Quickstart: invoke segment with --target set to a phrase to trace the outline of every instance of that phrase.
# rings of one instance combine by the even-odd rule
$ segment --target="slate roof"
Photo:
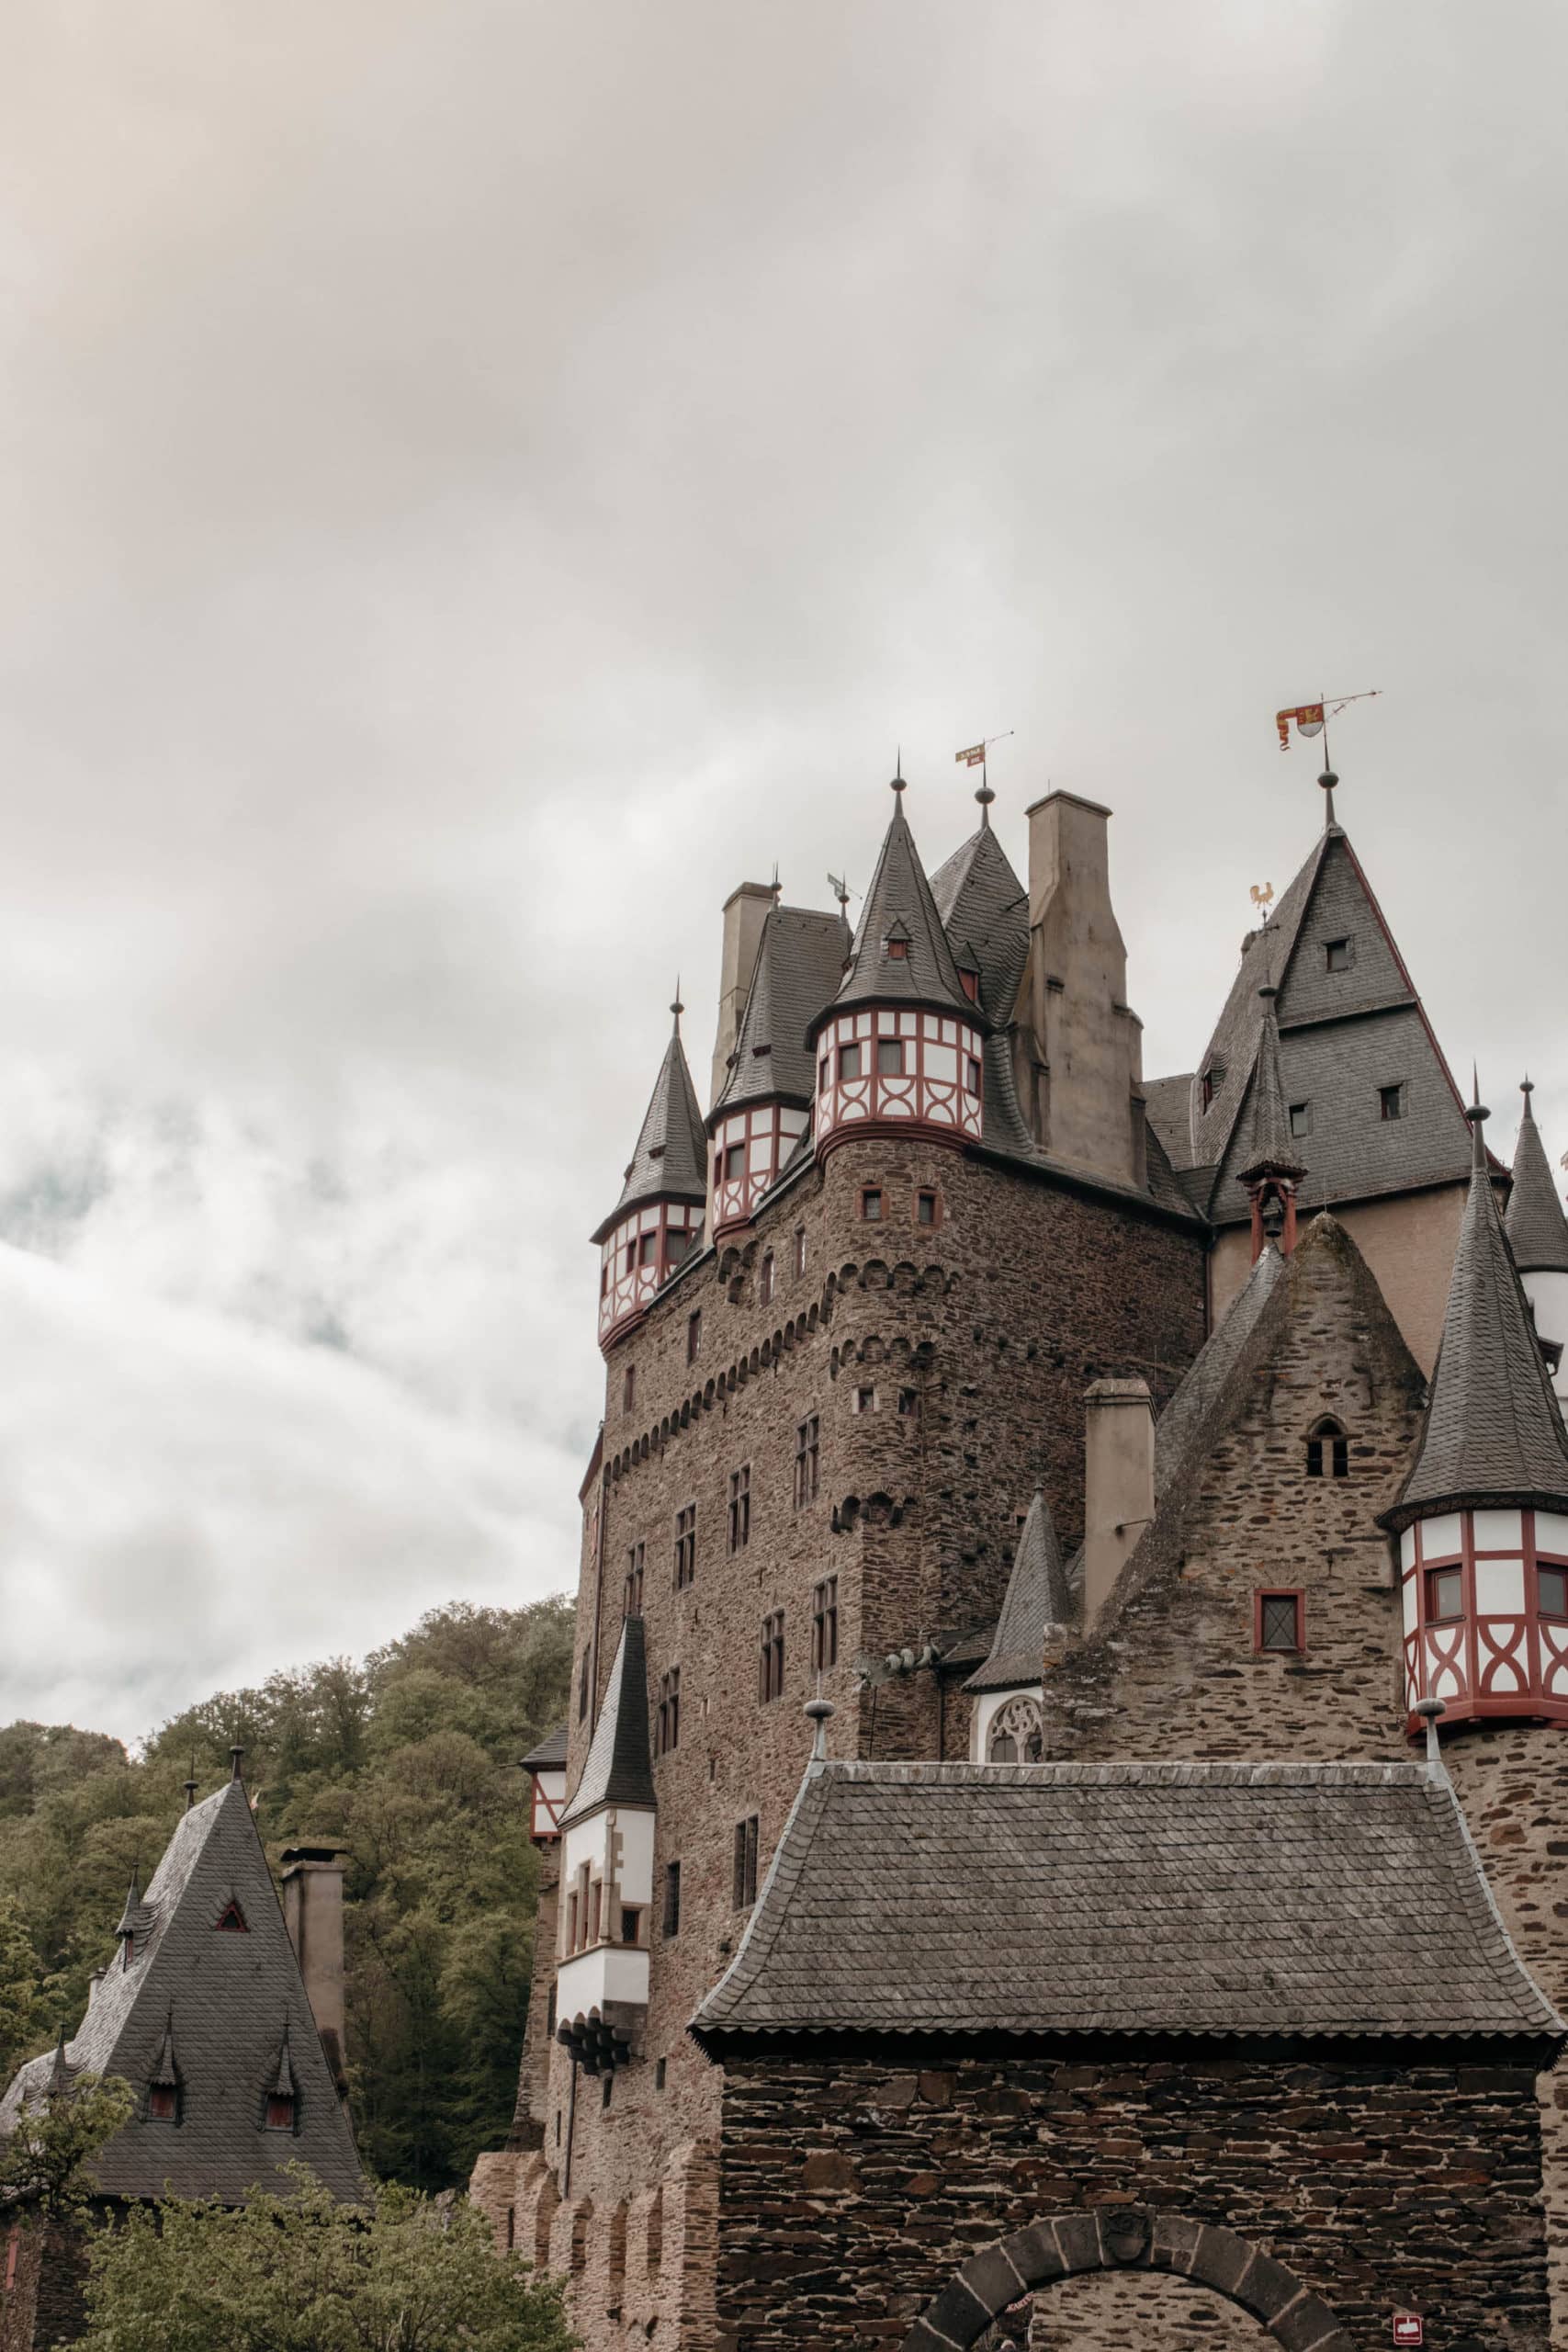
[[[1470,1159],[1461,1102],[1409,976],[1347,835],[1337,824],[1327,827],[1280,900],[1269,922],[1245,941],[1241,964],[1198,1073],[1216,1072],[1209,1107],[1189,1094],[1184,1115],[1179,1080],[1154,1080],[1147,1089],[1153,1121],[1176,1170],[1208,1170],[1206,1209],[1216,1225],[1244,1222],[1250,1211],[1238,1177],[1250,1156],[1244,1112],[1262,1037],[1261,983],[1276,985],[1280,1068],[1283,1102],[1308,1103],[1311,1126],[1294,1148],[1308,1166],[1297,1197],[1307,1209],[1423,1186],[1464,1181]],[[1400,1120],[1382,1119],[1378,1090],[1396,1082],[1404,1089]],[[1351,943],[1348,969],[1329,971],[1326,946],[1339,938]]]
[[[1048,1504],[1043,1491],[1036,1490],[1021,1531],[1008,1589],[987,1658],[963,1687],[973,1692],[1037,1686],[1042,1679],[1045,1627],[1069,1623],[1077,1614]]]
[[[547,1770],[563,1768],[567,1763],[569,1725],[564,1722],[547,1735],[519,1761],[525,1769]]]
[[[1531,1106],[1532,1084],[1527,1080],[1522,1088],[1524,1105],[1513,1161],[1513,1188],[1506,1211],[1506,1228],[1515,1261],[1521,1273],[1540,1271],[1568,1272],[1568,1223]]]
[[[614,1804],[655,1807],[655,1795],[651,1772],[649,1703],[643,1620],[636,1616],[625,1618],[603,1704],[580,1779],[560,1817],[563,1828],[604,1805]]]
[[[961,1012],[970,1020],[983,1022],[983,1012],[965,996],[946,933],[903,810],[901,787],[865,899],[850,961],[829,1009],[834,1012],[873,1003],[900,1003]],[[897,958],[886,956],[884,944],[900,922],[908,933],[908,956]],[[826,1007],[814,1017],[814,1030],[826,1016]]]
[[[1298,1178],[1305,1172],[1292,1143],[1280,1072],[1274,990],[1267,985],[1259,989],[1260,1022],[1258,1048],[1245,1103],[1238,1125],[1238,1153],[1243,1162],[1235,1173],[1245,1184],[1267,1173]]]
[[[814,1099],[815,1065],[807,1033],[811,1021],[828,1005],[840,985],[852,942],[849,927],[841,913],[774,906],[764,919],[756,962],[729,1069],[709,1117],[709,1129],[721,1115],[757,1100],[778,1099],[808,1106]]]
[[[1018,877],[988,821],[985,821],[952,855],[931,879],[931,896],[957,960],[972,950],[978,969],[981,1006],[993,1022],[1005,1023],[1013,1016],[1029,952],[1029,905],[1027,889]]]
[[[1473,1116],[1474,1155],[1470,1192],[1461,1228],[1425,1424],[1411,1472],[1382,1524],[1396,1529],[1436,1509],[1497,1503],[1568,1510],[1568,1440],[1498,1210],[1482,1140],[1483,1112]]]
[[[601,1242],[618,1220],[630,1210],[660,1198],[705,1204],[707,1153],[705,1126],[682,1046],[678,1014],[615,1207],[595,1230],[592,1239]]]
[[[1566,2029],[1525,1972],[1492,1902],[1450,1783],[1407,1763],[972,1766],[846,1762],[811,1765],[739,1952],[692,2022],[704,2044],[755,2034],[1119,2035],[1565,2038]]]
[[[148,2199],[166,2192],[243,2203],[254,2185],[284,2186],[275,2174],[292,2161],[306,2162],[341,2199],[358,2201],[365,2188],[350,2126],[321,2043],[243,1785],[237,1779],[183,1815],[139,1908],[143,1916],[129,1969],[117,1961],[95,1986],[86,2015],[65,2052],[67,2070],[122,2075],[139,2097],[134,2120],[103,2149],[93,2168],[97,2185],[108,2195]],[[22,2105],[47,2092],[54,2058],[43,2055],[21,2068],[0,2102],[0,2134],[13,2130]],[[298,2090],[294,2131],[266,2130],[264,2105],[287,2046]],[[180,2092],[179,2120],[171,2124],[150,2118],[147,2093],[172,2068]],[[216,1924],[232,1899],[240,1904],[245,1932],[221,1931]]]

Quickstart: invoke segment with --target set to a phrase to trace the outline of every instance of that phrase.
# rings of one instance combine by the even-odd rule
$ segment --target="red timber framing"
[[[1497,1507],[1446,1513],[1416,1522],[1399,1538],[1406,1709],[1425,1696],[1443,1700],[1446,1722],[1499,1718],[1568,1722],[1568,1517],[1526,1509]],[[1407,1726],[1413,1737],[1422,1727],[1412,1711]]]
[[[748,1224],[807,1127],[808,1114],[804,1108],[770,1100],[724,1115],[715,1126],[712,1148],[712,1189],[715,1238]]]
[[[983,1114],[982,1039],[979,1031],[960,1018],[927,1011],[877,1008],[839,1014],[823,1026],[816,1043],[818,1156],[853,1132],[897,1132],[917,1125],[924,1135],[961,1145],[981,1139]]]
[[[601,1245],[602,1259],[598,1336],[603,1350],[647,1310],[658,1292],[690,1253],[701,1218],[701,1209],[688,1203],[658,1201],[627,1212]]]

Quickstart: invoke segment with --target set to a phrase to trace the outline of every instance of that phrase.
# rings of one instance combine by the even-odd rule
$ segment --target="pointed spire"
[[[899,798],[883,843],[844,977],[830,1010],[838,1012],[852,1005],[893,1002],[961,1011],[973,1023],[976,1012],[964,991]],[[825,1007],[813,1023],[813,1034],[829,1015]],[[890,939],[907,952],[889,955]],[[904,791],[901,773],[895,780],[896,793]]]
[[[1532,1109],[1533,1084],[1527,1076],[1522,1083],[1523,1109],[1512,1167],[1513,1185],[1506,1217],[1506,1229],[1519,1272],[1568,1272],[1568,1224]]]
[[[1278,991],[1270,979],[1258,988],[1261,1019],[1252,1086],[1247,1107],[1247,1157],[1237,1171],[1237,1181],[1250,1186],[1266,1177],[1284,1177],[1296,1183],[1306,1171],[1293,1151],[1280,1069],[1276,1006]]]
[[[1452,1273],[1440,1345],[1417,1454],[1401,1494],[1382,1522],[1396,1530],[1432,1511],[1491,1504],[1534,1505],[1568,1512],[1568,1436],[1551,1390],[1515,1262],[1498,1214],[1481,1131],[1488,1112],[1476,1101],[1467,1113],[1472,1135],[1472,1172]]]
[[[1317,781],[1325,793],[1325,831],[1333,831],[1337,830],[1334,798],[1334,792],[1339,782],[1338,775],[1326,764]]]
[[[906,780],[902,778],[901,763],[901,744],[897,750],[895,776],[891,781],[890,787],[896,795],[902,795],[906,787]]]
[[[167,2018],[157,2060],[149,2079],[151,2086],[157,2088],[178,2088],[179,2077],[174,2052],[172,2011]]]
[[[650,1766],[649,1717],[643,1622],[639,1615],[625,1618],[603,1704],[581,1777],[561,1817],[562,1828],[608,1803],[653,1809],[655,1799]]]
[[[139,1864],[133,1861],[126,1897],[119,1922],[115,1931],[118,1939],[131,1937],[137,1932],[141,1923],[141,1899],[139,1880]]]
[[[615,1207],[594,1232],[594,1241],[602,1240],[620,1217],[634,1207],[661,1198],[701,1204],[706,1200],[706,1137],[703,1118],[684,1054],[679,1026],[682,1006],[678,991],[671,1008],[673,1027]]]
[[[1070,1624],[1076,1613],[1050,1510],[1043,1492],[1037,1487],[1021,1530],[1009,1586],[987,1658],[964,1686],[971,1691],[1034,1687],[1041,1682],[1047,1628]]]
[[[285,2023],[277,2066],[269,2087],[269,2097],[293,2099],[297,2094],[297,2084],[291,2059],[288,2028]]]
[[[679,974],[676,976],[674,997],[670,1008],[672,1018],[672,1036],[678,1040],[680,1036],[680,1024],[682,1016],[685,1009],[681,998],[681,982]]]

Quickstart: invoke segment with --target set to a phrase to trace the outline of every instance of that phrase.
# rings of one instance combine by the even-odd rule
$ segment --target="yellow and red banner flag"
[[[986,744],[982,742],[958,752],[955,755],[955,763],[961,763],[972,767],[976,764],[985,764]]]
[[[1290,746],[1290,722],[1294,720],[1300,736],[1311,738],[1321,732],[1325,723],[1325,703],[1319,702],[1277,711],[1276,718],[1280,748],[1287,751]]]

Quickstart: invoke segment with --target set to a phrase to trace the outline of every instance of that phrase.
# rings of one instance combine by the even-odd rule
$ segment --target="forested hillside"
[[[59,2018],[73,2031],[85,2007],[88,1973],[108,1960],[132,1862],[149,1876],[185,1803],[183,1782],[193,1774],[203,1795],[229,1772],[231,1744],[244,1745],[244,1770],[270,1855],[296,1838],[347,1848],[348,2039],[355,2120],[365,2158],[377,2172],[428,2189],[463,2180],[478,2150],[502,2138],[510,2124],[531,1968],[537,1865],[527,1834],[526,1784],[515,1760],[565,1713],[571,1650],[571,1606],[560,1599],[513,1612],[451,1605],[359,1666],[345,1659],[270,1678],[260,1689],[219,1693],[163,1726],[134,1760],[116,1740],[70,1728],[16,1723],[0,1731],[0,2083],[18,2059],[51,2041]]]

